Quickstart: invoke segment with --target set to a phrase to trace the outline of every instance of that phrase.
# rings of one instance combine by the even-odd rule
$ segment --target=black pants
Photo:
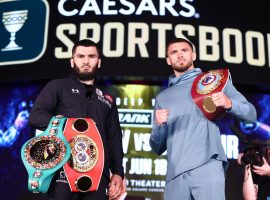
[[[93,192],[71,192],[70,188],[68,183],[58,182],[53,182],[48,192],[47,197],[46,199],[53,200],[108,200],[109,198],[108,191],[109,179],[105,176],[103,175],[100,182],[98,190]]]

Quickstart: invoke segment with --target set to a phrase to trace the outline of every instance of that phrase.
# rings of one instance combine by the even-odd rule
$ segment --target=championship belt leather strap
[[[97,191],[101,178],[103,170],[104,164],[104,150],[102,140],[98,130],[94,122],[91,118],[68,118],[66,124],[64,134],[71,147],[71,156],[69,161],[64,165],[64,169],[72,192],[80,192]]]
[[[203,73],[196,77],[193,83],[191,91],[191,95],[193,99],[196,104],[207,118],[210,120],[214,120],[216,119],[225,113],[225,109],[221,107],[216,107],[212,100],[211,96],[213,93],[222,92],[225,87],[230,76],[229,70],[227,69],[221,69],[219,70],[213,70]]]

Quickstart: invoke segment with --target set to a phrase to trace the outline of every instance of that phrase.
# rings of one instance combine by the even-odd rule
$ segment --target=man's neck
[[[90,80],[88,80],[82,81],[84,80],[79,80],[80,82],[88,85],[93,85],[94,83],[94,79]]]
[[[189,71],[194,69],[194,66],[191,66],[190,68],[182,72],[174,71],[175,77],[179,77],[188,72]]]

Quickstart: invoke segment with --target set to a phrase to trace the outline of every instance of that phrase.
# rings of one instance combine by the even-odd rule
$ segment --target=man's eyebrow
[[[88,54],[84,54],[78,53],[77,56],[98,56],[98,55],[94,53]]]
[[[169,52],[170,53],[174,53],[178,51],[177,49],[174,49]]]

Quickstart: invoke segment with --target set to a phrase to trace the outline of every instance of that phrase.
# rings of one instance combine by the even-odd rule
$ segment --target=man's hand
[[[115,199],[121,195],[123,187],[123,181],[121,177],[119,175],[115,174],[113,175],[112,175],[109,187],[109,199],[112,200],[110,199]]]
[[[227,110],[231,109],[232,107],[232,102],[230,98],[226,96],[223,92],[217,92],[219,93],[215,93],[211,96],[212,98],[213,103],[218,107],[222,107]]]
[[[263,160],[264,164],[261,166],[255,166],[254,164],[253,168],[253,172],[254,172],[259,175],[263,176],[267,176],[270,177],[270,167],[268,163],[264,157],[263,156]]]
[[[158,109],[160,110],[156,110],[155,116],[155,120],[158,125],[161,125],[166,124],[168,118],[169,112],[167,109]]]

